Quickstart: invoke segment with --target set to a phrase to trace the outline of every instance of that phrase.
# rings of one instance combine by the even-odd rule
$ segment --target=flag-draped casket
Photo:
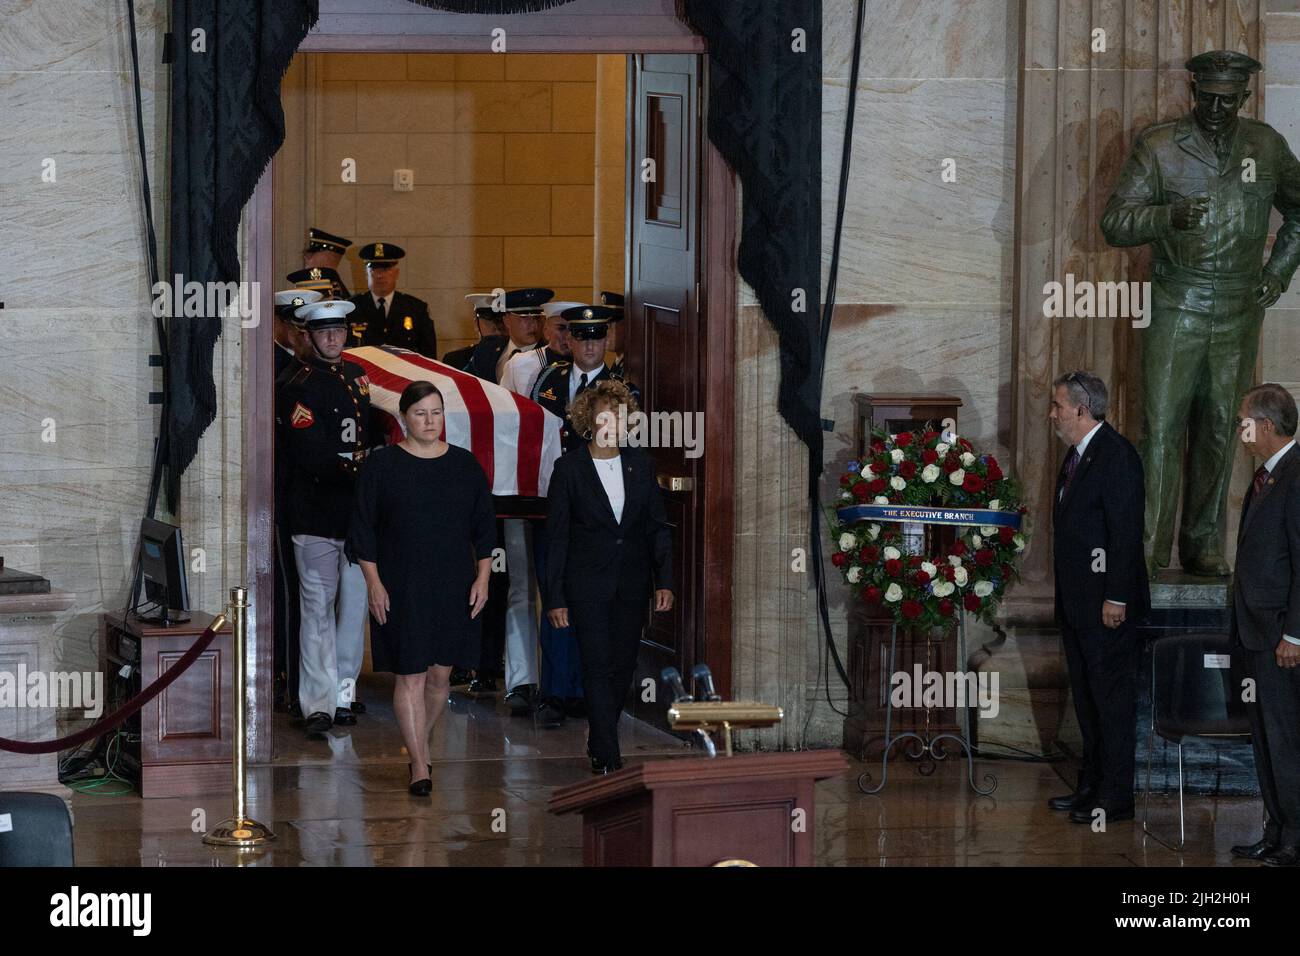
[[[372,405],[390,416],[390,434],[399,439],[402,434],[398,404],[402,392],[412,381],[427,380],[436,386],[443,395],[447,442],[472,451],[486,474],[494,496],[545,496],[554,463],[561,453],[561,420],[537,404],[498,385],[410,351],[390,346],[347,348],[343,357],[362,366],[368,378]]]

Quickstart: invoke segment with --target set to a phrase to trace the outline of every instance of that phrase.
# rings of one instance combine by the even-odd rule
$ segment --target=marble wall
[[[162,386],[159,370],[149,366],[148,355],[157,350],[150,298],[126,6],[95,0],[8,4],[0,34],[0,130],[0,204],[6,220],[0,239],[0,438],[0,551],[6,565],[43,574],[57,590],[75,594],[75,605],[58,619],[57,669],[95,669],[98,615],[124,606],[138,525],[145,509],[158,410],[147,397]],[[204,548],[204,570],[190,573],[191,606],[214,611],[224,603],[226,587],[240,583],[242,556],[240,340],[237,324],[218,343],[215,365],[221,408],[182,484],[181,524],[187,549]],[[168,68],[159,63],[170,4],[165,0],[136,2],[145,143],[163,270],[167,238]]]

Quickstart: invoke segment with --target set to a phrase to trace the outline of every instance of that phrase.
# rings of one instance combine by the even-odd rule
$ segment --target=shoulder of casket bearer
[[[358,253],[360,259],[370,265],[383,266],[391,265],[405,257],[406,253],[401,247],[389,242],[377,242],[363,245]]]
[[[315,227],[311,227],[308,231],[307,244],[308,249],[312,251],[330,251],[342,254],[352,245],[352,240],[331,234]]]

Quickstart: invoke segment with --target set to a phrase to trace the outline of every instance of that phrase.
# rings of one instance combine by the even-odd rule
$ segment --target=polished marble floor
[[[389,685],[382,676],[364,676],[360,693],[369,708],[355,727],[334,729],[324,741],[311,741],[277,714],[274,764],[249,768],[251,815],[274,828],[278,838],[267,850],[244,853],[207,847],[199,840],[203,829],[230,815],[230,796],[168,800],[76,794],[73,799],[77,862],[81,865],[154,866],[278,865],[301,866],[581,865],[581,826],[578,818],[548,814],[545,803],[553,789],[589,778],[584,755],[585,721],[569,721],[563,728],[550,731],[509,715],[500,700],[476,701],[455,693],[449,711],[434,732],[434,791],[430,799],[407,794],[407,759],[390,712]],[[1258,838],[1260,803],[1248,798],[1189,797],[1188,850],[1179,855],[1142,836],[1140,824],[1122,822],[1098,833],[1045,808],[1045,799],[1062,791],[1065,766],[989,759],[976,767],[997,774],[998,786],[992,797],[975,797],[966,786],[963,764],[941,763],[932,776],[921,776],[913,764],[891,762],[887,786],[879,796],[863,795],[855,782],[864,765],[853,762],[849,775],[818,784],[816,812],[817,862],[827,866],[963,866],[967,865],[1130,866],[1257,865],[1230,859],[1229,846]],[[678,739],[624,715],[621,731],[625,760],[701,759]],[[1177,806],[1152,804],[1164,830],[1176,835]]]

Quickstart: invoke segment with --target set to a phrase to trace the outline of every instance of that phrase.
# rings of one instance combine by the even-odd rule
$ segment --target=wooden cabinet
[[[185,673],[127,721],[121,745],[119,773],[138,778],[142,797],[174,797],[227,792],[231,791],[233,748],[232,680],[234,675],[233,634],[228,624]],[[213,615],[191,610],[191,622],[167,627],[140,622],[134,615],[106,614],[101,617],[100,640],[111,711],[162,675],[187,652],[213,620]]]

